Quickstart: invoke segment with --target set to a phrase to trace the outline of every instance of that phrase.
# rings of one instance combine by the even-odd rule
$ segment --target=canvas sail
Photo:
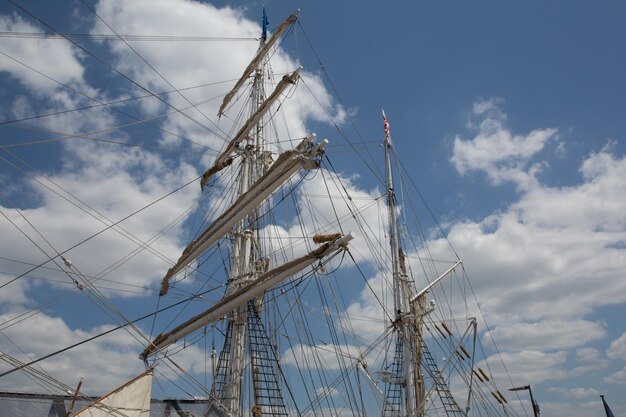
[[[149,417],[150,413],[150,404],[152,380],[152,370],[150,369],[128,382],[102,397],[84,409],[73,415],[75,417],[109,417],[113,416],[126,417]]]

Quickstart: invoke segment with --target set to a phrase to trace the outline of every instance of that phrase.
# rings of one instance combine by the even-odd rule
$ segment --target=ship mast
[[[296,173],[319,168],[321,156],[328,141],[314,142],[314,133],[305,138],[293,149],[282,151],[273,162],[265,148],[263,129],[268,113],[287,88],[299,80],[300,69],[283,76],[268,96],[264,87],[265,70],[271,49],[282,35],[297,19],[298,10],[290,16],[267,38],[267,18],[263,12],[263,33],[257,53],[233,88],[224,98],[218,114],[222,115],[245,82],[253,77],[248,118],[203,175],[200,184],[203,191],[212,176],[239,160],[234,201],[186,247],[176,263],[168,270],[162,280],[160,296],[167,294],[171,278],[189,267],[213,245],[225,238],[231,241],[231,269],[225,296],[208,309],[170,330],[157,336],[141,355],[147,365],[148,356],[166,354],[168,347],[182,340],[187,336],[216,321],[224,320],[225,326],[223,345],[214,372],[211,395],[220,411],[229,417],[287,417],[288,413],[282,394],[278,358],[261,316],[264,293],[293,276],[345,250],[352,236],[336,234],[317,242],[322,244],[307,254],[279,265],[271,265],[261,242],[260,207]],[[252,382],[253,392],[243,389],[244,380]],[[245,400],[250,400],[250,409],[244,407]]]
[[[227,380],[224,389],[225,395],[223,399],[224,405],[235,415],[243,415],[243,394],[242,390],[245,361],[248,313],[247,304],[236,309],[231,316],[229,325],[232,329],[231,340],[225,343],[225,350],[230,344],[230,352],[223,352],[230,356],[229,360],[230,368],[227,373],[231,376]],[[247,217],[241,220],[235,229],[231,263],[231,277],[228,284],[227,296],[231,295],[243,286],[256,278],[254,265],[258,259],[257,253],[253,249],[259,249],[259,241],[257,220],[259,211],[255,208]],[[262,120],[259,120],[243,142],[239,180],[239,195],[245,194],[259,177],[262,173],[262,165],[260,158],[262,151]],[[263,83],[265,58],[256,62],[251,94],[251,103],[250,114],[254,114],[258,111],[265,99],[265,91]],[[260,39],[258,51],[263,50],[267,40],[267,21],[265,10],[263,10],[262,35]],[[255,385],[255,395],[257,390]]]
[[[400,244],[397,215],[397,206],[393,180],[392,147],[389,123],[383,109],[383,118],[385,134],[385,142],[386,190],[388,214],[389,233],[392,267],[392,285],[394,297],[394,309],[395,315],[393,324],[397,335],[396,346],[396,354],[394,368],[397,374],[392,376],[388,383],[386,403],[383,409],[383,417],[424,417],[424,385],[423,376],[420,369],[423,314],[423,296],[416,302],[411,302],[412,292],[405,264],[404,255]],[[404,398],[404,413],[402,413],[401,399]]]

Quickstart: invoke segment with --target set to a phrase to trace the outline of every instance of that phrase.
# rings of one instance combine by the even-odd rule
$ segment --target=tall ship
[[[105,226],[133,239],[137,248],[120,259],[110,259],[109,273],[141,252],[148,252],[165,265],[157,283],[153,281],[154,308],[138,319],[119,309],[99,287],[105,274],[93,276],[82,272],[86,268],[72,250],[49,252],[49,262],[73,288],[110,314],[115,325],[106,332],[130,332],[138,358],[145,370],[100,398],[85,396],[83,390],[91,381],[59,381],[43,370],[59,351],[42,358],[26,357],[7,351],[0,356],[4,364],[0,381],[21,374],[48,386],[52,392],[41,396],[6,391],[0,398],[5,415],[88,416],[343,417],[509,416],[528,415],[523,408],[513,405],[496,382],[479,336],[486,330],[462,262],[450,245],[449,259],[434,259],[427,241],[449,246],[439,226],[425,226],[417,217],[416,185],[399,161],[392,139],[390,122],[383,110],[380,121],[375,153],[357,154],[358,144],[339,132],[336,138],[318,138],[312,131],[301,137],[292,133],[301,130],[290,121],[293,106],[302,106],[297,91],[311,88],[302,68],[272,64],[284,39],[298,29],[298,10],[271,31],[264,11],[256,52],[238,78],[228,81],[217,114],[205,116],[199,104],[183,98],[184,105],[166,109],[200,126],[206,125],[222,145],[203,160],[202,175],[192,182],[196,188],[193,207],[182,207],[177,218],[162,226],[162,234],[184,222],[186,231],[182,253],[173,259],[155,246],[161,234],[148,238],[133,236],[121,221],[105,220]],[[378,181],[365,190],[332,152],[353,153]],[[67,346],[69,351],[91,341],[86,340]],[[23,220],[16,227],[31,235]],[[152,118],[137,123],[154,123]]]

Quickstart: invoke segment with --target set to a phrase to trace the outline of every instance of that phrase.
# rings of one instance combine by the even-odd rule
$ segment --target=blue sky
[[[312,1],[218,2],[205,10],[206,26],[180,0],[160,1],[149,7],[140,0],[117,10],[113,0],[90,3],[122,31],[185,34],[172,24],[190,18],[189,28],[214,36],[255,36],[263,4],[273,28],[296,8],[301,8],[300,23],[281,47],[276,68],[286,70],[299,62],[310,75],[307,83],[338,122],[343,134],[354,143],[382,140],[380,110],[383,106],[390,120],[394,145],[409,173],[463,260],[493,332],[516,383],[531,384],[546,416],[602,415],[598,394],[605,393],[616,415],[626,415],[626,403],[620,394],[626,383],[626,282],[626,140],[626,55],[624,51],[626,5],[620,2],[432,2]],[[82,142],[11,148],[15,155],[2,154],[3,214],[18,206],[60,247],[69,247],[99,227],[10,166],[7,161],[18,164],[43,182],[43,176],[57,180],[83,200],[119,219],[200,173],[212,156],[142,127],[128,127],[114,138],[160,147],[176,147],[176,153],[106,147]],[[108,101],[123,97],[132,88],[111,71],[62,40],[33,40],[1,37],[0,42],[0,121],[83,105],[88,102],[8,58],[7,54],[55,79]],[[158,43],[140,44],[143,54],[179,88],[237,77],[256,46],[255,42],[207,43],[215,52],[214,58]],[[349,182],[360,193],[382,188],[356,158],[346,157],[344,138],[304,95],[293,115],[292,133],[313,130],[330,139],[329,153],[335,149],[340,172],[361,172]],[[38,316],[39,323],[14,334],[15,340],[30,340],[37,326],[59,326],[58,333],[69,339],[96,333],[111,320],[94,312],[89,301],[74,294],[72,308],[60,305]],[[81,2],[52,3],[24,2],[24,6],[64,33],[105,33]],[[56,131],[92,131],[130,122],[126,117],[93,109],[86,114],[55,117],[26,125]],[[4,320],[61,290],[34,280],[0,289]],[[121,45],[90,42],[85,46],[154,90],[167,90],[162,81],[139,65]],[[196,198],[197,190],[186,189],[176,198],[127,226],[145,240],[160,229],[156,225]],[[73,255],[90,259],[93,274],[128,252],[112,235]],[[1,257],[37,263],[40,258],[3,216]],[[155,287],[165,266],[140,257],[121,273],[130,284]],[[0,5],[0,31],[48,31],[9,3]],[[217,139],[204,137],[201,130],[173,116],[156,123],[209,146]],[[1,146],[50,137],[40,132],[0,125]],[[145,297],[119,294],[111,299],[131,317],[145,313]],[[184,243],[186,229],[181,226],[176,235],[155,243],[157,250],[174,256]],[[123,352],[136,357],[129,343],[121,338],[111,341],[111,354]],[[35,356],[48,352],[53,343],[45,338],[30,348]],[[24,270],[8,260],[3,265],[4,280]],[[193,95],[197,101],[224,91],[220,86]],[[154,114],[159,103],[145,103],[142,114]],[[355,297],[353,308],[367,309],[367,300]],[[379,146],[367,145],[380,167]],[[198,59],[178,68],[180,57]],[[436,237],[431,241],[435,254],[441,243]],[[75,311],[91,311],[89,321]],[[111,258],[92,259],[100,251]],[[28,170],[14,155],[29,162]],[[426,215],[425,226],[435,226]],[[87,371],[102,372],[105,365]]]

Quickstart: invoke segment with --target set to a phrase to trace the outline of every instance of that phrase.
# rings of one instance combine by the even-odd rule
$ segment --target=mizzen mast
[[[411,303],[412,291],[406,269],[404,255],[401,247],[398,227],[396,198],[393,180],[392,148],[389,122],[383,110],[382,114],[385,134],[384,146],[385,150],[386,186],[389,232],[392,267],[392,286],[394,297],[394,309],[395,315],[393,325],[397,334],[396,343],[396,351],[393,367],[394,373],[387,381],[386,400],[383,409],[383,417],[422,417],[424,413],[424,385],[423,376],[420,369],[423,313],[418,309],[423,303]]]

